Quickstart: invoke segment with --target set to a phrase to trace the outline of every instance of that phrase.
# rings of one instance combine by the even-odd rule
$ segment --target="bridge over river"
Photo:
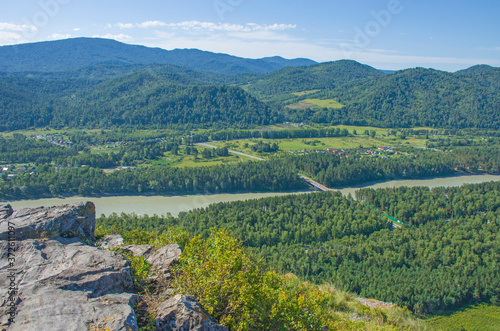
[[[300,178],[301,178],[309,185],[320,191],[336,191],[334,190],[329,188],[317,182],[312,179],[305,176],[299,174]],[[396,225],[394,226],[397,227],[408,225],[400,221],[380,210],[369,205],[367,205],[368,207],[381,213],[385,216]]]
[[[299,174],[299,177],[303,179],[307,184],[313,187],[318,190],[323,191],[335,191],[317,182],[312,179],[305,176]]]

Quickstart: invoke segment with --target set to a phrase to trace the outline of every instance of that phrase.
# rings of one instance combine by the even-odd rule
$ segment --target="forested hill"
[[[458,74],[479,74],[487,72],[493,70],[497,69],[496,68],[489,65],[476,65],[469,68],[455,72]]]
[[[332,124],[348,124],[395,128],[425,126],[450,129],[471,128],[500,129],[500,69],[486,65],[479,65],[454,73],[422,68],[407,69],[393,73],[386,73],[355,61],[345,60],[310,65],[312,61],[299,59],[291,60],[275,57],[252,60],[196,50],[177,50],[169,51],[125,44],[111,40],[91,38],[77,38],[57,41],[0,47],[0,113],[3,117],[0,130],[11,130],[45,126],[63,127],[68,126],[82,127],[95,126],[102,128],[124,125],[146,128],[179,125],[194,127],[230,126],[239,128],[276,123],[281,121]]]
[[[288,60],[280,58],[247,59],[234,56],[203,51],[195,49],[177,49],[169,51],[158,48],[150,48],[143,46],[125,44],[114,40],[95,38],[75,38],[62,40],[7,46],[0,47],[0,71],[15,72],[38,71],[36,72],[69,71],[96,65],[108,64],[119,65],[142,64],[170,64],[188,67],[192,69],[229,75],[244,73],[254,73],[261,74],[277,70],[287,66],[303,66],[317,63],[307,59],[300,59]]]
[[[383,76],[384,73],[367,65],[364,65],[352,60],[339,60],[341,61],[330,62],[309,66],[298,67],[294,68],[290,67],[284,68],[277,71],[255,77],[246,88],[250,92],[264,98],[280,94],[305,91],[331,89],[349,82],[362,80],[363,79]]]
[[[428,126],[446,128],[485,128],[496,129],[500,128],[500,68],[491,68],[487,70],[483,67],[477,67],[461,72],[453,73],[421,68],[409,69],[367,80],[354,82],[326,92],[318,93],[315,97],[323,99],[333,98],[345,106],[342,110],[332,111],[330,115],[338,121],[386,127],[399,127]]]
[[[216,73],[199,71],[184,67],[168,64],[129,64],[125,65],[115,64],[100,64],[67,71],[46,72],[36,71],[10,72],[0,71],[0,77],[28,78],[48,80],[73,80],[96,81],[102,81],[141,72],[145,72],[156,75],[173,74],[181,75],[207,83],[214,84],[228,84],[234,82],[238,82],[244,75],[228,76]]]
[[[277,111],[258,100],[240,88],[221,85],[204,85],[200,81],[176,74],[136,73],[100,82],[93,82],[78,80],[49,81],[37,79],[19,78],[0,78],[0,112],[3,117],[0,126],[1,131],[47,126],[58,127],[70,126],[83,128],[88,127],[106,128],[125,125],[136,127],[165,127],[183,125],[202,127],[230,126],[244,128],[254,125],[263,125],[275,123],[282,120]]]

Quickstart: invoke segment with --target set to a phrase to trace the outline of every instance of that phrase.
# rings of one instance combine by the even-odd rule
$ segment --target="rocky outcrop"
[[[170,268],[174,263],[178,261],[182,253],[180,246],[176,244],[172,244],[160,248],[154,251],[154,247],[150,245],[131,245],[119,246],[120,249],[126,252],[132,253],[134,255],[140,257],[144,257],[154,270],[158,272],[161,277],[170,278]],[[105,237],[106,240],[111,240],[109,239]]]
[[[211,331],[227,331],[227,328],[219,324],[204,310],[202,306],[195,301],[194,298],[178,294],[172,297],[160,305],[157,309],[156,330],[161,331],[184,330]]]
[[[99,248],[104,249],[112,249],[117,248],[120,246],[124,245],[124,240],[121,235],[107,235],[97,243],[96,244]]]
[[[5,220],[0,223],[0,240],[8,240],[9,225],[8,221],[15,223],[16,239],[21,240],[31,238],[35,238],[52,239],[63,235],[72,236],[77,236],[81,239],[90,242],[94,242],[95,218],[95,205],[91,202],[71,204],[58,207],[42,207],[31,209],[27,208],[14,211],[7,205],[0,208],[0,220]]]
[[[162,276],[167,278],[170,277],[170,269],[171,265],[178,261],[182,253],[180,246],[176,244],[165,246],[155,251],[146,258],[149,264]]]
[[[142,257],[147,258],[153,249],[153,246],[149,245],[145,244],[147,245],[131,245],[121,246],[119,247],[122,251],[130,253],[138,257]]]
[[[0,330],[52,330],[56,331],[83,330],[138,330],[137,319],[133,307],[141,301],[134,289],[129,263],[120,252],[125,251],[145,258],[156,272],[150,281],[155,282],[161,278],[166,279],[170,277],[170,266],[179,259],[181,252],[179,245],[170,245],[157,249],[149,245],[125,245],[122,236],[106,236],[94,247],[95,209],[93,203],[87,202],[56,207],[13,210],[10,205],[0,205]],[[193,298],[175,294],[174,290],[170,289],[163,292],[158,298],[159,302],[163,301],[157,308],[157,330],[192,330],[221,331],[227,329],[215,321]]]
[[[7,217],[8,213],[0,213],[0,247],[1,251],[0,268],[0,324],[3,330],[137,330],[137,322],[133,307],[139,297],[133,293],[133,284],[128,261],[119,253],[101,250],[88,244],[94,240],[95,217],[94,205],[90,202],[49,208],[23,209],[12,212]],[[14,310],[18,313],[10,321],[8,313]],[[59,235],[64,235],[71,238],[63,238]],[[0,208],[1,212],[9,208]]]

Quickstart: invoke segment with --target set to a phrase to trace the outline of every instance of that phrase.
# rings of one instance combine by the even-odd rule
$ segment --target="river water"
[[[248,193],[226,194],[179,196],[123,196],[97,197],[84,197],[56,198],[32,200],[22,200],[9,202],[15,210],[22,208],[32,208],[42,206],[52,206],[78,202],[81,201],[91,201],[95,202],[97,215],[108,215],[114,212],[118,214],[123,213],[135,213],[139,215],[148,214],[166,215],[168,212],[177,217],[179,212],[192,210],[198,208],[204,208],[214,203],[256,199],[264,197],[279,196],[304,193],[309,191],[302,191],[298,192],[262,193]],[[462,176],[438,178],[418,180],[397,180],[377,183],[373,183],[361,186],[344,188],[339,190],[345,195],[351,193],[353,197],[355,191],[361,188],[381,188],[407,186],[409,187],[420,186],[426,186],[431,188],[443,186],[446,187],[459,186],[465,183],[471,184],[492,181],[500,181],[500,175],[469,175]]]

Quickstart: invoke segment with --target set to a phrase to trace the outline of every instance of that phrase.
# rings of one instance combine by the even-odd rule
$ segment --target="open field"
[[[292,94],[298,96],[303,96],[305,95],[314,93],[320,91],[318,90],[308,90],[310,91],[306,91],[296,92]]]
[[[221,157],[209,159],[204,159],[199,157],[195,160],[194,157],[189,157],[183,158],[180,163],[174,165],[179,168],[194,167],[211,166],[224,164],[238,162],[242,160],[238,157],[230,156],[228,157]]]
[[[289,123],[280,123],[280,124],[261,126],[258,127],[254,130],[249,130],[251,131],[255,131],[255,130],[259,131],[263,131],[282,130],[288,130],[297,129],[298,127],[299,126]]]
[[[326,138],[306,138],[284,139],[243,139],[227,141],[211,142],[211,145],[219,147],[226,147],[233,150],[257,156],[266,156],[256,153],[251,150],[251,146],[262,140],[263,142],[272,144],[277,143],[281,151],[294,151],[306,149],[309,150],[323,150],[329,148],[343,149],[366,148],[375,148],[383,146],[412,145],[412,146],[425,147],[426,140],[422,138],[412,137],[404,140],[391,136],[377,136],[374,138],[362,135],[357,136]]]
[[[429,329],[439,331],[465,330],[470,331],[491,331],[500,330],[500,306],[481,304],[482,305],[471,306],[456,312],[432,318],[426,321]]]
[[[344,106],[335,100],[331,99],[322,100],[318,99],[304,99],[306,100],[302,100],[298,103],[286,106],[287,107],[293,109],[298,109],[313,108],[317,107],[324,108],[329,108],[338,109],[343,107]]]

